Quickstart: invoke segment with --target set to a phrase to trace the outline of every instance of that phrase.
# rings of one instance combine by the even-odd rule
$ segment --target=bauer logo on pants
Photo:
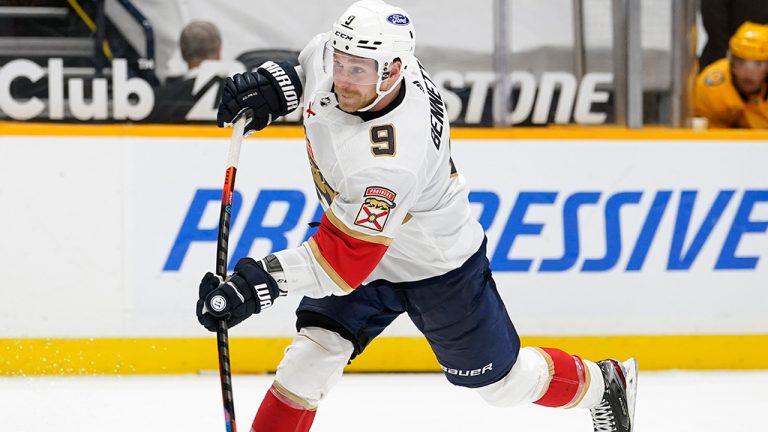
[[[355,225],[371,229],[379,232],[383,231],[387,219],[392,208],[395,208],[395,201],[396,194],[390,190],[382,187],[373,186],[367,188],[363,196],[364,200],[360,210],[355,220]]]

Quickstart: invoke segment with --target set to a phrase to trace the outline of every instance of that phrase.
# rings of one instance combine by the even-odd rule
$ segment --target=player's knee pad
[[[348,362],[353,351],[352,343],[335,332],[317,327],[305,327],[300,329],[291,345],[287,348],[284,356],[276,372],[276,382],[294,395],[299,397],[312,406],[316,406],[319,401],[324,398],[341,377],[344,367]]]
[[[483,387],[477,388],[477,392],[491,405],[502,407],[506,407],[524,403],[529,403],[539,399],[545,390],[549,379],[549,367],[547,362],[536,349],[529,347],[521,348],[516,362],[508,374],[498,381]]]

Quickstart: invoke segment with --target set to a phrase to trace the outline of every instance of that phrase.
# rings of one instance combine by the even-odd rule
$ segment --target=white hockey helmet
[[[378,70],[377,93],[382,94],[380,90],[381,82],[389,77],[394,59],[400,59],[403,68],[407,67],[413,58],[415,45],[415,30],[410,18],[403,9],[388,4],[381,0],[360,0],[349,7],[334,24],[327,47],[332,51],[358,57],[374,59]]]

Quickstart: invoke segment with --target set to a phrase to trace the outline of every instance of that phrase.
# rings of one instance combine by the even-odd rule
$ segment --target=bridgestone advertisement
[[[0,57],[0,120],[73,122],[214,123],[222,78],[234,73],[253,70],[266,60],[285,60],[297,64],[298,53],[315,34],[328,31],[339,13],[350,3],[345,1],[313,2],[285,1],[285,7],[240,7],[223,0],[196,2],[135,0],[131,2],[84,3],[78,8],[51,1],[53,11],[42,17],[20,15],[2,19],[0,37],[5,41]],[[436,9],[429,1],[406,5],[417,29],[416,55],[429,71],[448,108],[449,119],[454,125],[493,126],[495,109],[504,109],[503,116],[512,125],[581,124],[613,123],[613,79],[609,12],[601,10],[590,14],[602,36],[589,35],[587,70],[579,77],[574,70],[573,34],[566,28],[551,27],[551,22],[572,20],[568,12],[537,23],[543,27],[535,29],[540,10],[530,2],[516,4],[509,23],[513,31],[509,51],[511,96],[503,108],[494,108],[493,95],[499,77],[494,66],[494,43],[492,2],[472,6],[474,19],[457,21],[454,11],[467,7],[462,1],[450,0]],[[651,34],[644,45],[649,67],[643,84],[646,92],[664,93],[669,87],[667,37]],[[294,124],[302,121],[297,114],[277,121]],[[664,13],[655,10],[655,18],[664,19]]]

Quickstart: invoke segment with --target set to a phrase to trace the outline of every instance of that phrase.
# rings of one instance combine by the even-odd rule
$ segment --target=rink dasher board
[[[516,327],[527,343],[561,346],[572,342],[580,353],[639,353],[650,367],[723,368],[768,367],[752,359],[767,350],[768,320],[764,312],[768,297],[765,291],[768,207],[767,139],[765,133],[592,130],[581,129],[525,130],[454,130],[451,150],[459,172],[466,176],[476,217],[487,227],[489,256],[500,291]],[[51,369],[53,363],[77,371],[122,372],[178,372],[215,368],[215,364],[189,362],[173,353],[206,351],[207,333],[197,325],[192,310],[201,273],[212,267],[216,239],[204,240],[216,226],[219,184],[226,158],[226,135],[212,127],[108,126],[25,126],[1,124],[0,190],[15,211],[3,213],[1,225],[9,247],[0,248],[2,262],[14,263],[0,270],[8,286],[26,286],[16,300],[0,305],[0,326],[6,330],[0,351],[0,373]],[[237,181],[242,207],[233,222],[230,252],[260,256],[276,248],[297,246],[308,234],[307,225],[318,212],[303,139],[298,128],[274,128],[245,141]],[[293,333],[295,298],[279,302],[273,310],[234,329],[232,338],[261,355],[235,370],[272,370]],[[375,370],[439,370],[434,358],[408,319],[399,319],[352,369]],[[726,359],[712,359],[712,347],[721,347]],[[412,360],[390,361],[405,351]],[[87,313],[71,313],[85,306]]]

